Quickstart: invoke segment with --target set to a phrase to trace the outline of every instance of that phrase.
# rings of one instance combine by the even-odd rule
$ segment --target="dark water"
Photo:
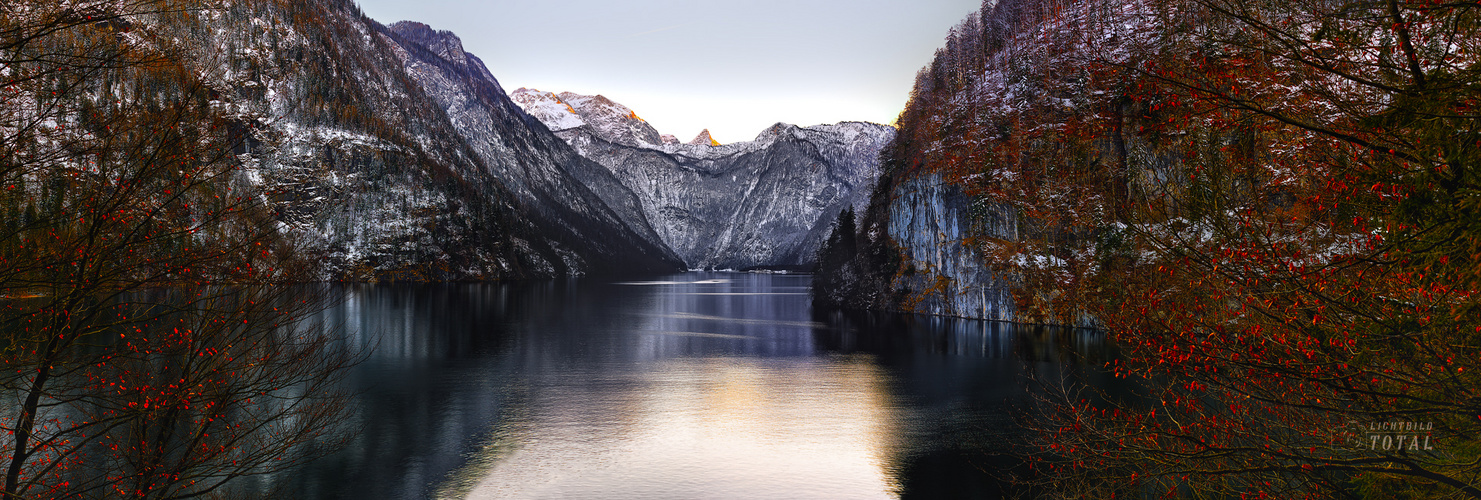
[[[814,313],[809,304],[809,276],[690,273],[649,280],[618,282],[595,279],[515,284],[360,286],[349,290],[346,302],[326,314],[350,343],[374,350],[350,379],[358,394],[346,423],[358,430],[349,447],[296,473],[267,479],[301,498],[406,499],[439,498],[996,498],[1003,495],[1002,472],[1016,463],[1004,453],[1023,437],[1014,420],[1030,405],[1028,376],[1047,380],[1105,362],[1098,335],[1080,331],[1053,331],[974,321]]]

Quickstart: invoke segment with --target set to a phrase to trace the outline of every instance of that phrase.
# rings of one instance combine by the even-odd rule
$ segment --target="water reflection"
[[[1055,378],[1086,357],[1094,367],[1104,362],[1099,336],[1082,332],[1015,328],[999,323],[815,313],[808,304],[808,276],[692,273],[648,281],[603,282],[574,280],[492,285],[361,286],[351,289],[345,305],[326,314],[325,322],[345,327],[347,344],[375,349],[351,382],[360,393],[356,418],[363,434],[349,449],[288,478],[306,498],[991,498],[1001,495],[999,479],[986,472],[1014,464],[998,455],[1017,439],[1012,417],[1025,400],[1026,374]]]
[[[691,498],[721,496],[763,498],[885,498],[893,488],[882,469],[899,425],[880,368],[860,357],[829,358],[685,358],[652,363],[595,379],[548,374],[531,382],[542,396],[501,440],[489,447],[498,459],[475,460],[443,493],[450,497],[483,498]]]

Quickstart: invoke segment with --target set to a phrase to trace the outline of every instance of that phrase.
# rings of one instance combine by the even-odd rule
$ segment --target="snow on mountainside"
[[[207,81],[230,135],[243,139],[238,152],[247,177],[264,192],[271,192],[283,229],[322,265],[325,279],[455,280],[546,277],[596,272],[677,269],[679,262],[643,221],[636,198],[615,193],[598,196],[593,189],[626,189],[603,167],[586,160],[511,103],[478,59],[464,51],[458,38],[417,24],[390,29],[366,17],[349,0],[305,0],[296,2],[235,2],[168,25],[148,27],[148,18],[132,20],[139,28],[132,35],[153,44],[172,39],[172,50]]]
[[[558,132],[583,126],[590,126],[609,139],[627,145],[641,147],[650,147],[664,143],[665,139],[650,125],[629,108],[600,95],[588,96],[566,92],[558,94],[525,88],[521,88],[510,94],[510,98],[529,114],[543,123],[552,131]]]
[[[552,93],[530,89],[520,88],[509,96],[527,112],[538,119],[554,132],[586,125],[584,121],[573,107]]]
[[[625,262],[631,264],[626,270],[653,269],[653,263],[663,261],[677,264],[678,258],[661,243],[644,216],[635,197],[606,169],[584,158],[521,111],[477,57],[463,52],[460,40],[450,32],[436,31],[421,23],[398,22],[383,31],[403,49],[397,51],[408,72],[438,104],[489,170],[513,189],[532,221],[546,228],[552,239],[584,247],[608,262]]]
[[[852,122],[803,128],[780,123],[760,133],[755,140],[721,145],[704,132],[699,144],[682,144],[672,136],[659,135],[628,108],[604,98],[565,93],[557,95],[523,89],[514,94],[514,101],[539,118],[583,155],[604,165],[640,199],[646,218],[663,241],[692,268],[741,269],[752,267],[809,267],[814,262],[817,249],[839,211],[849,206],[861,208],[878,174],[879,149],[895,136],[893,128],[882,125]],[[570,104],[586,125],[562,128],[555,115],[541,111],[549,108],[553,97]]]
[[[623,144],[634,146],[649,146],[662,143],[661,136],[655,129],[628,107],[616,103],[601,95],[588,96],[564,92],[558,95],[563,101],[569,103],[579,115],[605,137]]]

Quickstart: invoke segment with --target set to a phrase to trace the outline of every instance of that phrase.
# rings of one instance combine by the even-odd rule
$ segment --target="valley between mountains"
[[[749,141],[722,145],[710,138],[688,145],[665,139],[634,112],[601,96],[554,95],[521,89],[510,95],[477,56],[466,51],[457,35],[414,22],[383,25],[360,14],[351,1],[319,0],[295,3],[245,2],[165,25],[138,19],[128,36],[132,43],[147,44],[166,37],[182,40],[183,64],[202,76],[215,108],[241,142],[234,156],[247,166],[249,184],[269,196],[282,229],[321,265],[321,280],[476,280],[690,269],[809,268],[837,213],[847,206],[861,207],[878,172],[878,151],[893,137],[894,128],[865,122],[806,127],[778,124]]]

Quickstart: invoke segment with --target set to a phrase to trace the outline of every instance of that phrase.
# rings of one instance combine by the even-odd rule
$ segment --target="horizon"
[[[805,126],[862,120],[892,126],[908,99],[918,71],[928,65],[952,28],[981,6],[980,0],[947,0],[922,4],[905,0],[871,0],[848,2],[833,0],[760,1],[737,4],[711,1],[688,4],[674,0],[645,0],[616,4],[587,0],[477,2],[469,0],[429,0],[414,4],[393,0],[357,0],[366,16],[386,25],[409,20],[458,35],[467,51],[482,59],[507,93],[521,88],[602,96],[629,107],[663,134],[671,134],[686,142],[706,129],[721,143],[748,141],[777,122]],[[499,20],[495,29],[488,28],[490,19]]]

